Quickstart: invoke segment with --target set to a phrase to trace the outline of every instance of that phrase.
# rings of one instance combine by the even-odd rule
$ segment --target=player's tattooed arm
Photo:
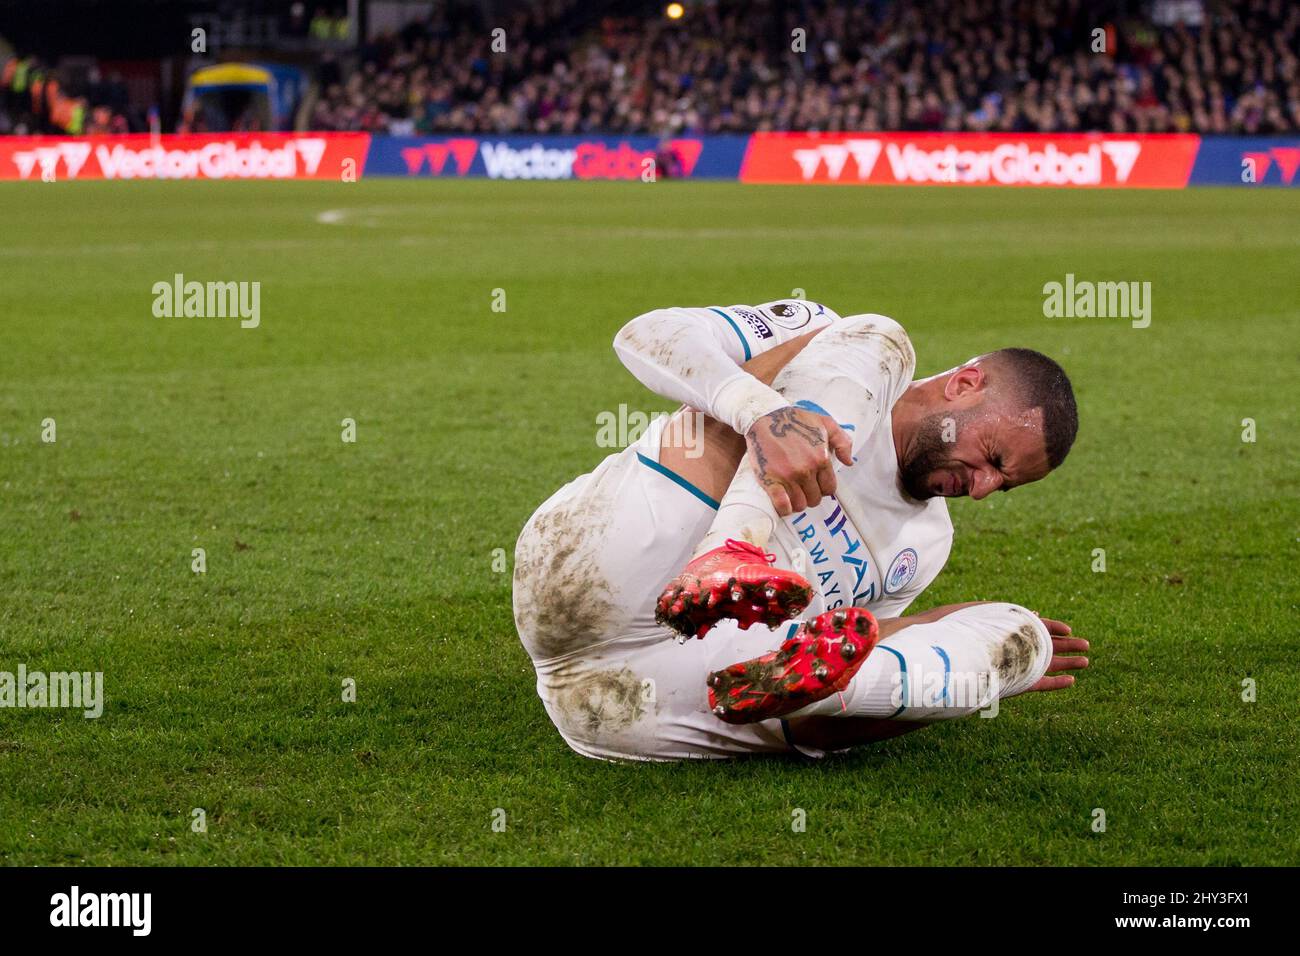
[[[760,482],[768,494],[778,514],[784,517],[820,503],[824,495],[834,493],[836,486],[832,453],[845,465],[852,463],[852,443],[848,435],[831,418],[794,406],[786,406],[758,419],[745,436],[751,463]]]

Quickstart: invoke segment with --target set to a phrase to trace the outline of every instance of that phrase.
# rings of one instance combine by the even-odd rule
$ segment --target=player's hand
[[[1073,637],[1071,627],[1063,622],[1040,616],[1040,619],[1047,628],[1052,640],[1053,654],[1047,674],[1028,690],[1032,691],[1048,691],[1064,689],[1074,685],[1075,679],[1073,675],[1056,673],[1061,671],[1080,670],[1088,666],[1088,657],[1079,655],[1069,656],[1074,652],[1087,651],[1090,645],[1087,640]]]
[[[760,481],[769,495],[778,514],[784,517],[819,504],[823,496],[834,493],[836,486],[832,453],[844,464],[852,464],[852,442],[847,433],[831,418],[794,406],[787,406],[758,419],[746,435],[750,460]]]

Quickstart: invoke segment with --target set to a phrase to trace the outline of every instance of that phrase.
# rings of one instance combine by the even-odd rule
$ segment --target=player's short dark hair
[[[1043,430],[1049,467],[1055,469],[1066,457],[1076,437],[1078,426],[1077,408],[1072,385],[1063,368],[1051,358],[1035,350],[1022,348],[1003,348],[989,355],[1007,375],[1007,384],[1026,409],[1041,408],[1043,415]]]

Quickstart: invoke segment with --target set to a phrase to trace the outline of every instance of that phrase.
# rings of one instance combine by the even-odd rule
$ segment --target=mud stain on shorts
[[[643,716],[647,707],[645,684],[632,671],[625,667],[617,670],[596,670],[578,674],[564,684],[555,695],[554,702],[559,712],[557,723],[593,738],[618,732],[633,724]]]
[[[561,656],[610,638],[614,628],[627,613],[613,603],[610,588],[602,573],[600,556],[605,536],[609,534],[610,505],[602,494],[580,496],[532,519],[517,543],[514,579],[516,622],[522,641],[536,660]]]
[[[993,656],[992,663],[997,672],[999,681],[1002,687],[1009,687],[1019,682],[1034,669],[1039,651],[1039,637],[1032,624],[1024,624],[1017,630],[1009,632],[1002,640]]]

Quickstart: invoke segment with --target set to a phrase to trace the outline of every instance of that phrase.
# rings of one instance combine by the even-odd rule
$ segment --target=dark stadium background
[[[302,99],[319,104],[280,123],[281,128],[354,129],[376,132],[682,133],[747,132],[757,129],[877,130],[978,129],[1054,132],[1072,131],[1278,134],[1300,127],[1300,75],[1297,71],[1299,9],[1283,0],[1111,0],[1052,3],[1035,0],[866,0],[859,2],[688,2],[679,20],[664,15],[669,4],[610,0],[384,2],[380,0],[249,0],[238,2],[48,0],[37,3],[0,3],[0,42],[60,83],[62,94],[117,111],[132,132],[149,130],[149,111],[156,108],[164,132],[179,128],[185,79],[197,66],[237,60],[270,60],[301,69],[310,85]],[[0,132],[55,132],[46,103],[27,111],[10,95]],[[505,56],[489,56],[489,30],[504,28],[511,44]],[[628,70],[631,92],[611,93],[611,71]],[[191,29],[206,30],[206,53],[191,53]],[[1094,56],[1093,31],[1104,30],[1105,55]],[[792,50],[792,29],[807,33],[802,50]]]

